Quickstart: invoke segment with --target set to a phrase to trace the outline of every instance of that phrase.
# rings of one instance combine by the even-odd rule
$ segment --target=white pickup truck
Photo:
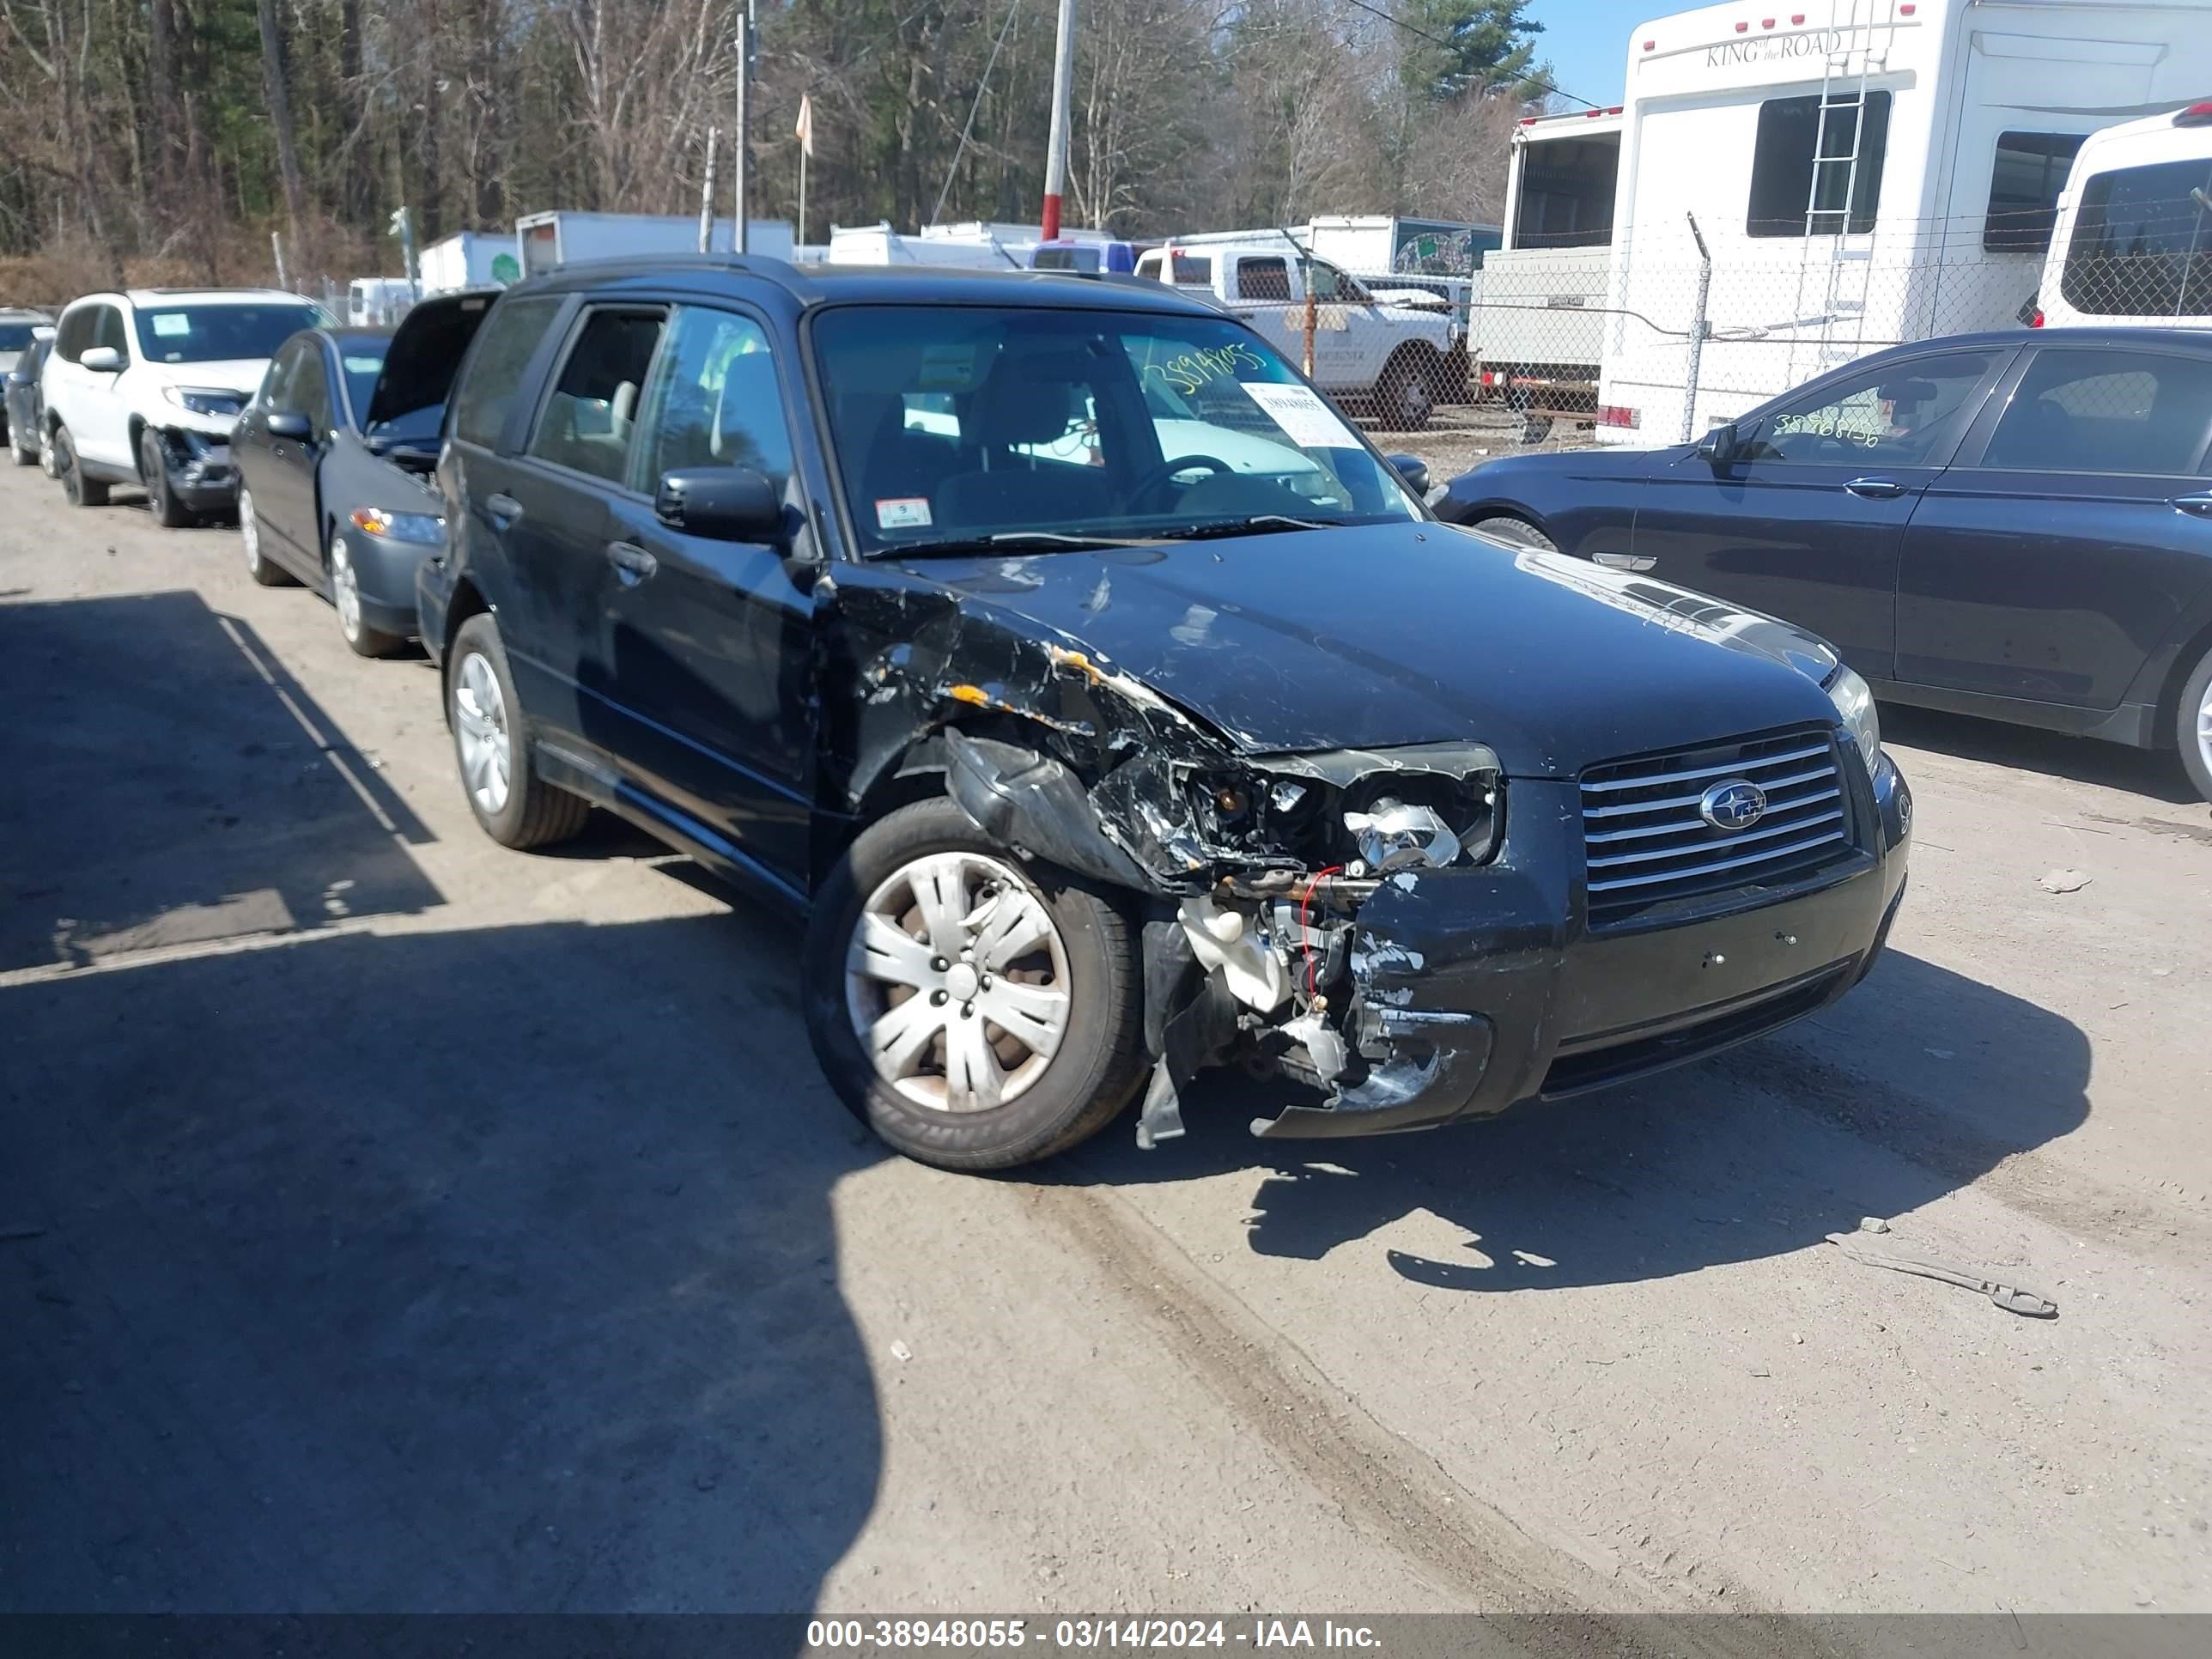
[[[1184,289],[1204,290],[1272,337],[1291,362],[1302,361],[1307,283],[1310,280],[1316,305],[1313,380],[1326,392],[1341,400],[1366,403],[1387,430],[1424,429],[1444,389],[1455,382],[1451,359],[1465,347],[1449,307],[1418,307],[1379,302],[1360,282],[1285,239],[1176,242],[1147,252],[1137,261],[1136,274]],[[1465,383],[1464,362],[1459,365],[1457,384]]]

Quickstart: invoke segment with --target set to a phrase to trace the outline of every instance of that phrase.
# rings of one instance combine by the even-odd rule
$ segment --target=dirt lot
[[[1649,1610],[2212,1610],[2212,817],[2165,761],[1966,721],[1891,713],[1891,742],[1919,793],[1912,895],[1884,965],[1820,1020],[1663,1079],[1458,1133],[1370,1143],[1255,1143],[1247,1083],[1211,1087],[1185,1142],[1140,1155],[1126,1124],[1033,1179],[958,1179],[885,1157],[820,1085],[797,1020],[791,929],[611,823],[558,857],[501,852],[468,818],[425,664],[353,659],[319,599],[248,584],[233,530],[161,532],[137,505],[73,512],[35,471],[0,471],[0,1609]],[[1894,1247],[1993,1269],[2057,1298],[2057,1320],[2014,1318],[1970,1291],[1856,1265],[1824,1237],[1884,1217]]]

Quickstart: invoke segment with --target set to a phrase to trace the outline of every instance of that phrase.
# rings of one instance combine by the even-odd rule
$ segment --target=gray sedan
[[[303,581],[332,601],[348,645],[362,656],[387,655],[416,631],[414,599],[416,569],[444,545],[443,505],[433,478],[447,394],[454,372],[489,301],[484,295],[454,295],[421,302],[393,332],[329,326],[296,333],[276,352],[263,386],[240,419],[232,443],[240,477],[239,521],[249,572],[264,586]]]

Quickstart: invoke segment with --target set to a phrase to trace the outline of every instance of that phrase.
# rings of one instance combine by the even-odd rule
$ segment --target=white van
[[[2076,157],[2058,204],[2055,229],[2037,298],[2036,326],[2079,325],[2212,327],[2212,98],[2175,112],[2109,128],[2086,139]]]

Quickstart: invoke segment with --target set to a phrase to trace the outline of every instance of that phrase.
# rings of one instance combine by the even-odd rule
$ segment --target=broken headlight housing
[[[1498,781],[1495,774],[1477,772],[1457,777],[1437,773],[1370,773],[1354,781],[1341,794],[1340,816],[1362,874],[1382,876],[1413,869],[1440,869],[1480,865],[1494,852],[1498,826]]]

